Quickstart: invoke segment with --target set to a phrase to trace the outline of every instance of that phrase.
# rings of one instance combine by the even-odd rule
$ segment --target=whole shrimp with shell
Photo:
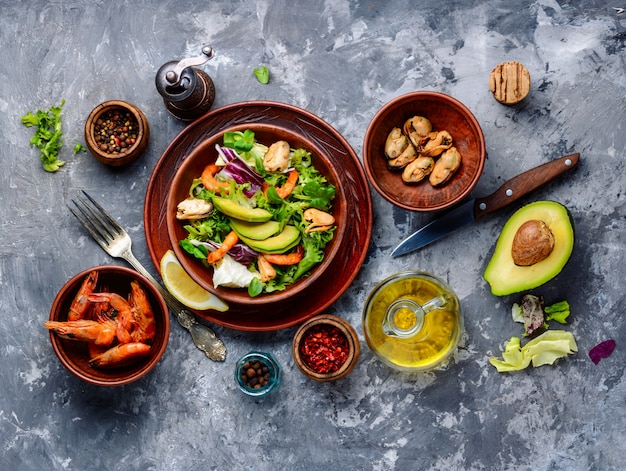
[[[148,354],[157,329],[155,318],[148,296],[137,281],[131,281],[128,299],[103,287],[100,292],[96,292],[98,275],[96,270],[88,274],[79,288],[73,301],[66,321],[46,321],[44,326],[60,338],[87,343],[90,366],[108,368],[125,365],[141,360]],[[75,317],[78,312],[84,318],[69,320],[71,315]]]

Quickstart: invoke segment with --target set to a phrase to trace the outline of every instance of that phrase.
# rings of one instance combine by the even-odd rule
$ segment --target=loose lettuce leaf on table
[[[557,360],[565,357],[578,351],[576,342],[574,337],[570,332],[561,330],[549,330],[531,340],[522,347],[520,337],[513,337],[508,341],[502,354],[502,359],[490,358],[489,361],[499,372],[506,372],[519,371],[524,369],[531,365],[535,367],[552,364]]]

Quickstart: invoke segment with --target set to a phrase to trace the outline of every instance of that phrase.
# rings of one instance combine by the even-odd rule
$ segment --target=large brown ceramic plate
[[[351,220],[351,229],[344,239],[330,265],[317,280],[297,295],[277,302],[248,305],[229,301],[230,308],[227,312],[207,311],[195,311],[199,316],[211,322],[234,329],[248,331],[274,331],[294,326],[325,310],[341,296],[354,280],[366,256],[370,241],[373,217],[371,196],[368,183],[358,157],[347,141],[334,128],[318,117],[307,111],[291,105],[265,101],[251,101],[228,105],[214,110],[190,124],[172,141],[157,163],[148,184],[144,209],[144,223],[148,249],[154,265],[159,268],[161,258],[167,250],[173,249],[169,239],[166,218],[167,200],[172,180],[178,169],[194,150],[212,136],[221,134],[226,130],[258,125],[278,127],[303,136],[341,170],[335,173],[345,197],[345,216]]]
[[[382,107],[372,120],[366,132],[363,145],[363,158],[366,172],[374,188],[387,200],[397,206],[412,211],[439,211],[453,206],[468,196],[477,183],[482,173],[486,156],[485,140],[480,125],[470,110],[458,100],[443,93],[426,91],[416,91],[395,98]],[[453,175],[449,181],[440,187],[434,187],[428,183],[428,178],[416,184],[407,184],[402,181],[401,172],[389,170],[384,152],[385,142],[389,134],[394,127],[402,128],[406,120],[414,116],[422,116],[430,120],[434,131],[448,131],[452,136],[454,145],[462,156],[461,166]]]
[[[303,148],[311,153],[311,160],[315,168],[323,174],[328,182],[335,186],[336,190],[332,208],[336,228],[331,241],[325,248],[323,261],[312,269],[307,277],[304,277],[284,290],[261,294],[256,297],[250,297],[246,289],[239,288],[215,287],[213,283],[213,268],[208,266],[186,252],[177,242],[187,237],[188,233],[184,227],[188,222],[176,219],[177,205],[189,196],[189,192],[194,180],[200,176],[206,166],[215,162],[218,156],[215,145],[223,143],[223,133],[214,134],[197,146],[181,165],[171,184],[168,196],[167,213],[167,223],[170,242],[177,257],[185,270],[198,284],[219,297],[228,303],[234,302],[248,306],[283,301],[305,290],[324,274],[337,256],[341,256],[343,239],[350,222],[346,212],[345,186],[338,174],[342,170],[333,154],[321,148],[298,128],[288,128],[271,124],[247,123],[245,125],[232,127],[228,131],[244,131],[248,129],[254,131],[257,142],[269,145],[280,140],[288,142],[293,149]]]

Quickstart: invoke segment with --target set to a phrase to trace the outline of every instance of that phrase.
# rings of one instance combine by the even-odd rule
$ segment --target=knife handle
[[[577,165],[580,157],[580,153],[574,153],[546,163],[520,174],[504,183],[495,193],[483,198],[477,198],[474,205],[474,214],[476,218],[487,215],[512,203],[551,181]]]

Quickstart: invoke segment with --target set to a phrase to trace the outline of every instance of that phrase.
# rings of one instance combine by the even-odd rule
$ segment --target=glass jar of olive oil
[[[408,271],[393,275],[379,283],[370,294],[365,304],[363,315],[363,331],[368,346],[382,362],[395,369],[407,372],[418,372],[431,370],[444,365],[457,348],[463,332],[463,321],[458,298],[449,286],[442,280],[428,273],[417,271]]]

